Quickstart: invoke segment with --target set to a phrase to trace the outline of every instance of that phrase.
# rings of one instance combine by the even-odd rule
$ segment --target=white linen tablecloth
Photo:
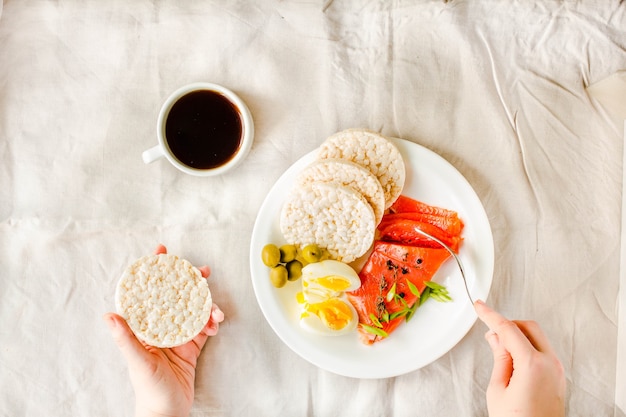
[[[566,368],[568,416],[625,416],[626,387],[615,385],[626,370],[617,368],[623,147],[621,122],[587,94],[585,87],[626,67],[626,5],[620,1],[258,1],[76,1],[4,0],[0,20],[0,410],[2,416],[96,416],[132,414],[134,398],[125,364],[100,317],[114,308],[114,287],[124,267],[162,242],[173,253],[211,267],[210,289],[227,316],[218,335],[208,342],[199,360],[193,416],[486,416],[485,391],[493,359],[483,336],[486,328],[478,322],[455,348],[432,364],[400,377],[376,380],[346,378],[315,368],[284,345],[263,318],[251,285],[248,250],[256,213],[275,180],[298,158],[317,147],[330,134],[349,127],[364,127],[418,143],[442,155],[470,181],[489,215],[496,249],[494,280],[488,302],[511,318],[537,319],[547,333]],[[156,143],[155,126],[159,106],[174,89],[194,81],[210,81],[231,88],[247,102],[255,119],[256,141],[244,164],[232,173],[212,178],[188,177],[164,161],[144,166],[140,153]]]

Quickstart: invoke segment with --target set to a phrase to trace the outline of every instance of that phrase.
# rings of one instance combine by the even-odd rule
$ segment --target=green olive
[[[303,266],[303,267],[307,265],[308,263],[305,259],[302,252],[302,248],[298,246],[297,249],[296,257],[295,259],[299,261]]]
[[[302,253],[305,260],[310,263],[319,262],[323,253],[317,244],[309,244],[303,248]]]
[[[274,267],[270,271],[270,279],[272,283],[276,288],[280,288],[284,286],[288,279],[288,273],[287,268],[283,265],[279,265]]]
[[[263,247],[262,252],[262,259],[264,264],[269,267],[272,268],[278,265],[280,261],[280,250],[276,245],[272,244],[268,244]]]
[[[294,281],[298,280],[301,277],[302,273],[303,264],[297,260],[292,260],[286,264],[286,268],[288,272],[288,280],[290,281]]]
[[[296,246],[294,245],[286,244],[288,245],[283,245],[279,248],[280,252],[280,262],[285,263],[291,262],[292,261],[296,258],[297,250]]]

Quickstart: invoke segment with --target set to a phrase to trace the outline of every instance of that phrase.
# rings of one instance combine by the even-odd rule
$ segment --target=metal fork
[[[452,255],[456,262],[460,270],[464,284],[465,290],[469,299],[471,303],[473,306],[474,302],[470,293],[467,282],[464,269],[461,261],[454,251],[447,245],[439,239],[424,231],[420,229],[417,228],[413,229],[420,234],[434,241],[440,245],[445,249]]]

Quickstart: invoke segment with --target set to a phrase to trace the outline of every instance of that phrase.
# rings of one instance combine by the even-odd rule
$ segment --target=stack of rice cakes
[[[321,144],[316,161],[304,168],[296,179],[295,184],[281,210],[280,221],[281,232],[289,243],[304,246],[314,243],[328,250],[333,258],[348,263],[352,262],[367,252],[374,240],[376,228],[385,212],[401,194],[406,176],[405,165],[399,150],[385,137],[369,130],[349,129],[332,135]]]

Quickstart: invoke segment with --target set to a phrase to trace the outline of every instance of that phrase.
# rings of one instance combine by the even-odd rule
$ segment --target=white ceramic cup
[[[183,86],[171,94],[164,103],[159,113],[157,124],[157,145],[143,152],[142,157],[144,163],[148,164],[164,157],[175,167],[181,171],[191,175],[200,176],[211,176],[223,174],[238,165],[246,156],[252,145],[254,137],[254,128],[252,116],[246,104],[232,91],[222,86],[216,84],[199,82]],[[208,168],[197,168],[181,162],[171,150],[166,137],[166,126],[171,109],[181,98],[196,91],[209,91],[218,93],[227,99],[237,111],[241,122],[241,137],[239,146],[231,158],[219,166]]]

